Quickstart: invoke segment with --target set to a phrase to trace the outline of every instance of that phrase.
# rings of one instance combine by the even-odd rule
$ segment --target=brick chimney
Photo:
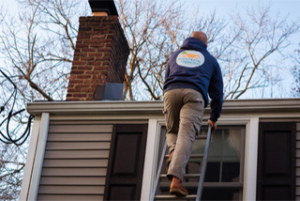
[[[113,100],[120,99],[123,94],[123,85],[127,61],[129,53],[129,47],[122,28],[118,19],[118,14],[113,0],[88,0],[93,13],[93,17],[80,17],[80,22],[75,51],[72,66],[67,95],[67,101],[84,101],[108,99]]]

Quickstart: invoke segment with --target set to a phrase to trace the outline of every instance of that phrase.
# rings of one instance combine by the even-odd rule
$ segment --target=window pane
[[[208,160],[206,173],[205,182],[241,182],[240,172],[241,164],[242,142],[243,128],[239,127],[225,127],[223,128],[219,128],[216,132],[212,134],[209,151],[209,155]],[[205,140],[199,140],[197,139],[193,146],[193,153],[195,154],[204,153],[205,145]],[[207,130],[203,130],[200,135],[206,135]],[[193,169],[192,171],[191,166],[187,169],[191,174],[191,171],[194,173]],[[197,159],[191,159],[191,162],[197,163]],[[197,168],[199,173],[200,170],[200,162]],[[194,169],[196,169],[194,164]]]
[[[202,197],[201,201],[202,200],[220,200],[225,201],[229,200],[231,201],[240,200],[240,194],[239,189],[235,189],[213,188],[211,189],[204,189]]]
[[[222,168],[222,182],[239,182],[240,168],[240,163],[238,162],[224,162]]]
[[[243,175],[241,170],[243,161],[244,137],[244,127],[238,126],[219,126],[216,132],[212,134],[209,151],[209,155],[208,160],[205,177],[204,187],[202,196],[203,196],[201,200],[241,200],[243,188],[242,183]],[[197,158],[190,158],[188,165],[187,163],[186,172],[188,174],[199,174],[201,167],[201,159]],[[185,177],[183,181],[184,185],[188,190],[190,194],[196,194],[199,181],[199,178]],[[206,140],[196,139],[193,145],[193,154],[203,154],[204,152]],[[170,183],[167,178],[162,178],[158,190],[162,194],[168,195],[169,187]],[[202,127],[199,135],[207,135],[207,127]],[[165,162],[161,173],[165,174]],[[163,135],[166,129],[162,128],[162,133]]]

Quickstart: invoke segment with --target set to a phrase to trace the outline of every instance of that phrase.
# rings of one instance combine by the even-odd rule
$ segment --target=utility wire
[[[7,144],[14,144],[17,146],[19,146],[23,144],[26,140],[30,134],[31,127],[31,123],[34,117],[31,114],[28,118],[28,120],[27,125],[25,130],[21,135],[21,136],[15,139],[14,140],[9,130],[9,126],[11,122],[11,118],[20,113],[24,112],[25,110],[26,109],[22,109],[16,112],[13,112],[14,106],[16,101],[17,89],[17,88],[13,81],[0,69],[0,71],[8,81],[12,84],[14,88],[12,93],[8,99],[4,104],[4,105],[0,107],[0,113],[4,111],[5,107],[9,101],[13,98],[13,103],[11,109],[8,114],[8,115],[0,124],[0,129],[4,123],[7,122],[6,125],[6,135],[0,130],[0,141]]]

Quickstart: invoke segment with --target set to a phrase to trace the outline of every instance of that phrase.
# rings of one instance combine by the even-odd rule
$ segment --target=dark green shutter
[[[259,132],[259,140],[257,176],[257,200],[295,200],[295,177],[296,169],[295,165],[296,159],[296,123],[278,122],[274,123],[260,123]]]
[[[109,162],[108,167],[105,191],[104,200],[140,200],[142,180],[144,164],[144,161],[146,142],[148,124],[125,124],[123,125],[115,125],[112,140]]]

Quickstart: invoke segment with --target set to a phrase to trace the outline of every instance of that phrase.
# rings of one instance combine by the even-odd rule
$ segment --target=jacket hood
[[[181,49],[191,49],[193,50],[206,49],[206,44],[200,40],[196,38],[192,37],[189,37],[185,39],[181,47]]]

